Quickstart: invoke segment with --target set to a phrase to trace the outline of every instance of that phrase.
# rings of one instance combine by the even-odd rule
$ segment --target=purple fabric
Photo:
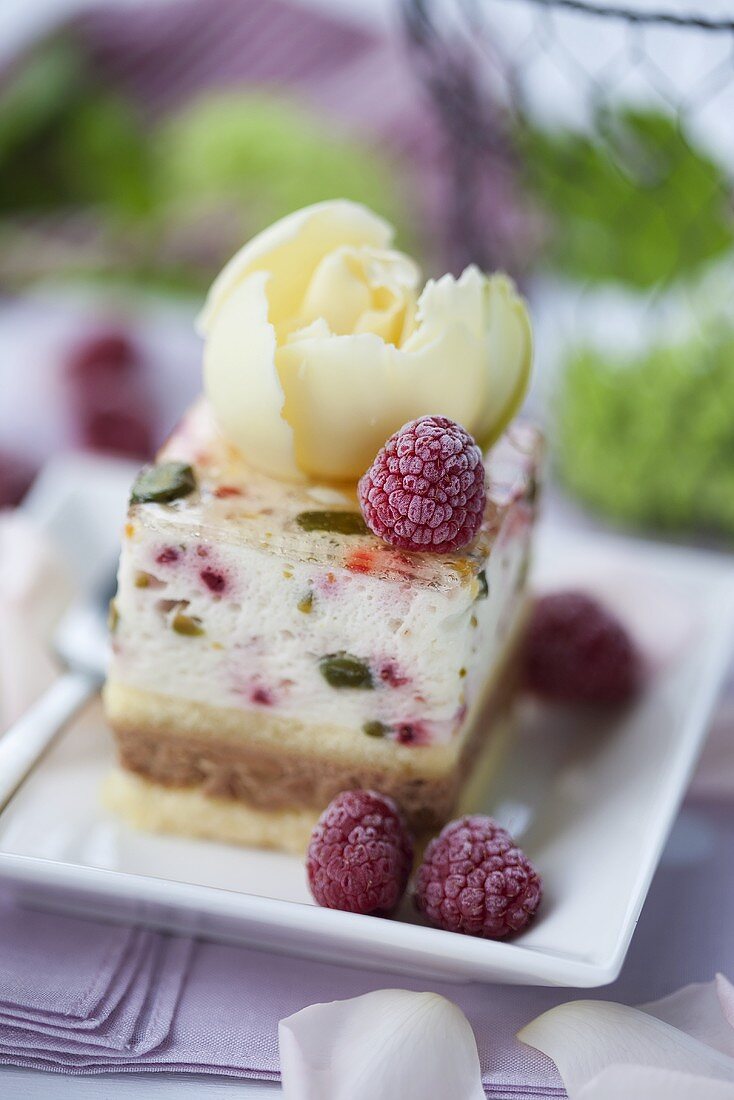
[[[326,72],[338,77],[380,42],[367,31],[314,10],[293,5],[284,0],[179,0],[173,12],[167,3],[155,0],[135,5],[134,14],[113,4],[99,4],[75,18],[73,26],[81,35],[100,74],[132,99],[142,112],[154,116],[163,115],[203,91],[228,88],[243,84],[275,86],[281,92],[321,82]]]
[[[77,918],[17,910],[4,899],[0,902],[0,942],[3,946],[4,964],[0,969],[0,1011],[26,1010],[29,1020],[50,1015],[67,1018],[70,1027],[74,1020],[85,1021],[100,1011],[100,1004],[109,992],[112,979],[134,954],[133,945],[136,937],[133,929],[84,921]],[[53,940],[55,952],[39,968],[38,945]],[[12,944],[12,966],[8,965],[10,944]]]
[[[457,1002],[468,1016],[477,1037],[486,1089],[489,1097],[556,1097],[564,1094],[554,1067],[545,1057],[514,1040],[515,1031],[547,1007],[578,995],[638,1003],[659,997],[690,981],[710,979],[717,969],[734,976],[734,878],[723,872],[734,849],[734,809],[725,803],[689,801],[678,820],[644,910],[622,976],[614,986],[593,992],[425,982],[316,962],[300,961],[219,944],[199,943],[145,932],[149,948],[117,1005],[95,1032],[80,1033],[61,1025],[32,1028],[4,1023],[0,1028],[0,1063],[71,1073],[168,1071],[273,1079],[278,1077],[277,1020],[313,1002],[349,997],[395,984],[412,989],[432,988]],[[6,905],[0,933],[0,972],[3,989],[28,990],[35,1010],[58,1017],[55,997],[68,976],[67,1002],[80,1003],[79,990],[99,984],[100,954],[98,946],[84,963],[86,945],[104,941],[112,960],[111,943],[133,945],[125,930],[64,917],[64,957],[57,952],[58,935],[50,933],[60,917],[9,911]],[[117,967],[109,965],[106,972],[110,988],[119,980],[120,966],[125,966],[125,950],[117,950]],[[47,993],[28,976],[47,972],[52,965],[56,979]],[[134,1018],[129,1032],[118,1023]],[[32,923],[36,939],[33,943],[27,930]]]
[[[90,1058],[122,1056],[126,1059],[146,1054],[158,1047],[168,1035],[174,1010],[177,1004],[193,946],[191,940],[147,933],[143,935],[143,953],[139,958],[130,984],[115,1009],[95,1031],[79,1032],[60,1026],[38,1025],[34,1027],[27,1022],[15,1026],[11,1017],[6,1017],[0,1026],[0,1050],[10,1049],[34,1056],[52,1056],[67,1066],[86,1065]]]
[[[91,1013],[83,1017],[64,1014],[50,1008],[33,1010],[21,1005],[3,1006],[0,1012],[0,1025],[11,1024],[16,1027],[48,1034],[55,1034],[60,1031],[72,1039],[83,1039],[87,1031],[98,1032],[102,1024],[106,1024],[110,1035],[117,1035],[107,1022],[125,997],[126,1004],[131,1003],[130,988],[141,969],[141,963],[151,948],[151,933],[136,929],[130,940],[130,945],[117,971],[112,968],[100,973],[109,983],[107,989]],[[21,952],[14,956],[14,969],[16,978],[21,975]],[[52,987],[47,987],[43,994],[46,1004],[54,1006]],[[37,928],[35,946],[37,962],[37,945],[39,938],[45,938]],[[69,969],[73,963],[67,954],[64,958],[64,965]],[[14,938],[3,935],[3,943],[15,943]],[[90,963],[84,958],[82,974],[86,973]],[[43,973],[36,968],[38,975]]]

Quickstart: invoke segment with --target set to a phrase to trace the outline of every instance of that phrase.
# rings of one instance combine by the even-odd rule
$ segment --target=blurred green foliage
[[[732,185],[724,170],[693,141],[679,118],[654,110],[623,107],[597,111],[590,134],[570,129],[547,130],[526,122],[518,131],[517,140],[533,198],[550,217],[549,263],[581,281],[619,281],[642,289],[695,272],[701,265],[726,251],[734,240],[734,221],[731,207]]]
[[[70,41],[56,38],[34,51],[0,93],[0,214],[46,211],[61,207],[93,204],[125,217],[141,215],[151,208],[151,167],[148,149],[132,110],[121,98],[91,84],[79,52]]]
[[[682,343],[656,346],[636,357],[617,357],[587,348],[575,352],[568,362],[558,402],[558,463],[563,480],[582,500],[620,521],[668,530],[720,531],[734,538],[734,329],[729,321]]]
[[[249,229],[263,227],[293,210],[324,199],[346,197],[362,202],[392,220],[398,213],[387,163],[360,143],[332,134],[313,114],[291,102],[254,91],[245,94],[239,91],[210,94],[192,103],[165,125],[156,137],[156,159],[160,202],[174,206],[222,200],[243,210]]]
[[[72,273],[168,289],[201,289],[244,239],[290,211],[323,199],[341,196],[364,202],[398,224],[405,225],[393,183],[394,173],[385,156],[343,135],[296,103],[244,88],[205,96],[188,104],[151,130],[144,130],[131,105],[98,83],[79,47],[69,38],[57,37],[39,45],[0,88],[0,238],[13,241],[16,254],[24,254],[17,217],[64,212],[91,214],[98,229],[102,266],[90,269],[99,252],[77,250]]]

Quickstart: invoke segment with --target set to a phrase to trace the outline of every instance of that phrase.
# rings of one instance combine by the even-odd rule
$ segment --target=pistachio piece
[[[297,609],[304,614],[310,614],[313,609],[314,597],[313,592],[309,592],[300,599],[297,604]]]
[[[479,587],[479,591],[476,599],[484,599],[488,597],[489,591],[489,587],[486,575],[486,570],[483,569],[478,572],[476,577]]]
[[[389,731],[389,726],[378,720],[372,720],[365,723],[362,728],[364,733],[368,736],[378,738],[384,738]]]
[[[349,535],[368,535],[369,530],[361,514],[357,512],[328,510],[326,511],[307,511],[299,513],[295,518],[299,527],[306,531],[319,531]]]
[[[118,608],[115,599],[111,599],[109,603],[107,621],[108,629],[111,634],[114,634],[119,624],[120,617]]]
[[[323,656],[319,662],[319,668],[322,675],[331,686],[336,688],[369,689],[373,687],[372,677],[368,666],[364,661],[346,652],[342,651],[337,653]]]
[[[187,496],[196,489],[196,480],[194,472],[190,465],[175,460],[144,467],[137,476],[131,491],[131,503],[169,503],[179,498]]]
[[[176,633],[186,636],[202,636],[205,632],[199,618],[179,612],[174,616],[171,626]]]

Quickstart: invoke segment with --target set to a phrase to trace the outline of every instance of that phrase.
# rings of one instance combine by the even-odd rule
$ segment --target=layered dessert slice
[[[534,511],[540,441],[532,428],[509,424],[527,387],[531,353],[528,315],[510,280],[468,268],[457,281],[448,275],[418,291],[418,270],[409,258],[390,248],[390,227],[361,206],[334,201],[296,212],[243,247],[214,283],[203,318],[206,397],[195,406],[133,490],[113,611],[113,658],[104,698],[121,765],[108,787],[107,800],[137,825],[301,851],[316,818],[337,792],[363,786],[394,797],[417,833],[433,830],[445,822],[512,697],[514,661],[523,621],[527,562]]]
[[[394,796],[416,831],[433,830],[450,817],[468,772],[510,703],[514,685],[513,663],[524,615],[526,574],[534,510],[538,441],[535,431],[516,424],[493,450],[487,464],[488,499],[480,534],[467,550],[439,557],[393,549],[367,531],[353,494],[342,490],[280,482],[247,467],[218,434],[206,404],[193,410],[158,458],[156,497],[184,475],[185,494],[162,504],[147,499],[144,485],[129,510],[114,609],[113,659],[105,694],[107,713],[116,735],[121,768],[107,792],[117,808],[138,825],[302,851],[315,818],[339,790],[363,786]]]

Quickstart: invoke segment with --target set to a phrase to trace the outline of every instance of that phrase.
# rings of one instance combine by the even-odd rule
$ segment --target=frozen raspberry
[[[443,416],[424,416],[405,425],[389,439],[359,483],[359,498],[364,518],[373,533],[390,544],[405,550],[447,553],[467,545],[476,535],[482,520],[486,500],[485,475],[481,450],[471,436],[458,424]]]
[[[642,683],[642,660],[633,642],[620,622],[595,600],[581,592],[565,591],[542,597],[536,601],[526,639],[524,676],[527,688],[539,697],[555,702],[612,705],[627,702],[635,695]]]
[[[398,903],[404,892],[412,865],[413,851],[412,841],[396,804],[388,797],[366,790],[340,792],[324,811],[312,834],[307,856],[307,872],[312,893],[316,901],[324,907],[365,914],[381,914],[390,912]]]
[[[491,939],[500,939],[521,931],[536,912],[542,896],[542,883],[533,866],[508,833],[491,818],[479,815],[462,818],[447,825],[438,837],[429,844],[417,877],[415,896],[416,905],[432,923],[446,930]]]

